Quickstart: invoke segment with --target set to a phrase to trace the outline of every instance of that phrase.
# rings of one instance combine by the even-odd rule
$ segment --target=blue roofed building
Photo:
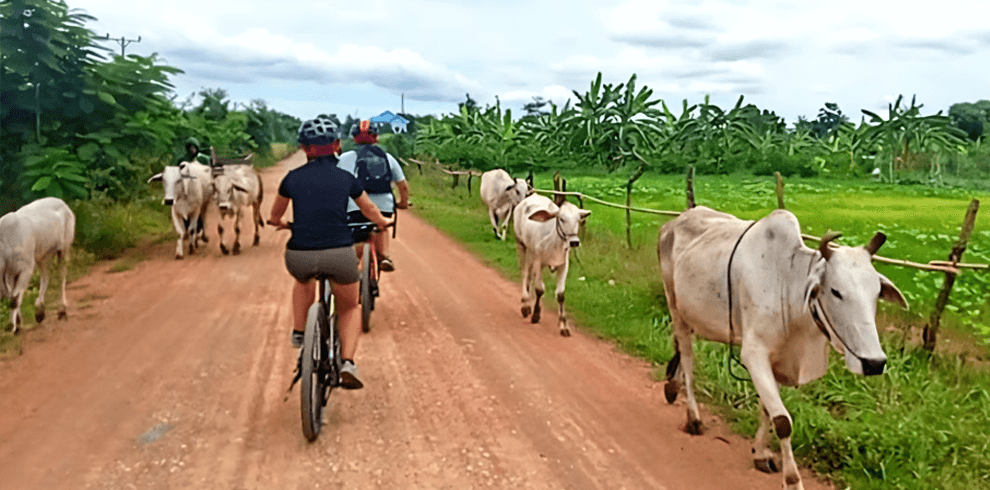
[[[390,125],[393,133],[406,132],[409,121],[403,117],[395,114],[387,110],[377,116],[370,118],[371,122],[379,126],[386,124]]]

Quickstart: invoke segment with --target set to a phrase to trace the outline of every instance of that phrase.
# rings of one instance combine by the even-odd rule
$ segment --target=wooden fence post
[[[471,194],[471,185],[472,179],[474,175],[473,173],[469,171],[468,175],[468,179],[467,183],[468,193]]]
[[[775,172],[776,180],[776,192],[778,204],[778,209],[785,209],[784,198],[784,181],[780,173],[781,172]]]
[[[452,189],[456,188],[459,182],[459,174],[452,174]]]
[[[944,282],[928,324],[924,327],[923,336],[923,346],[926,351],[933,352],[936,342],[937,335],[940,325],[940,318],[948,301],[957,273],[946,272]],[[961,260],[974,227],[979,204],[979,200],[973,199],[969,205],[959,238],[949,255],[949,262],[957,262]]]
[[[565,183],[563,178],[558,169],[553,175],[553,187],[554,191],[561,192],[566,192]],[[561,194],[555,194],[553,198],[554,203],[558,206],[562,205],[566,200],[566,196]]]
[[[687,198],[687,207],[692,208],[696,206],[695,202],[694,181],[694,176],[695,170],[693,166],[689,166],[687,172],[687,188],[686,192]]]

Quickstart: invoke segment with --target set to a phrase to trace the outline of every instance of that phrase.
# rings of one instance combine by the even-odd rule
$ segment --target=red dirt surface
[[[289,345],[291,279],[281,259],[288,233],[264,228],[260,247],[246,247],[240,256],[221,256],[212,218],[210,244],[177,262],[172,241],[148,249],[148,259],[127,272],[108,273],[106,263],[70,285],[70,318],[26,332],[21,356],[0,362],[0,489],[175,489],[374,488],[407,489],[523,488],[540,489],[780,489],[782,478],[753,470],[749,441],[730,433],[716,418],[706,414],[707,434],[693,437],[682,431],[686,418],[684,404],[667,405],[650,366],[577,329],[572,338],[559,337],[552,314],[535,326],[519,316],[519,287],[485,266],[458,245],[410,213],[403,214],[393,250],[397,271],[383,277],[380,303],[359,349],[358,362],[366,388],[353,392],[335,391],[322,435],[308,444],[300,431],[299,387],[286,394],[298,352]],[[300,153],[263,173],[267,197],[263,217],[285,171],[303,163]],[[805,472],[803,481],[808,489],[832,488]]]

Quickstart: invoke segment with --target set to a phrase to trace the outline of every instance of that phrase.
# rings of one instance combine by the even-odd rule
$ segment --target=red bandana
[[[378,135],[362,132],[354,137],[355,144],[376,144],[378,140]]]
[[[307,157],[315,157],[339,154],[341,151],[341,142],[338,140],[329,145],[306,145],[306,153]]]

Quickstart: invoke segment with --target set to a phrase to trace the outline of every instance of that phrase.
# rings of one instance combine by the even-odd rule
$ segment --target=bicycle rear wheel
[[[327,356],[325,334],[328,330],[326,325],[327,317],[322,304],[318,302],[311,307],[308,313],[303,346],[301,352],[301,396],[302,430],[308,441],[313,441],[318,437],[322,424],[322,412],[326,402],[327,389],[325,385],[326,373],[321,369]]]
[[[370,242],[365,244],[362,255],[362,267],[360,279],[360,300],[362,307],[362,329],[364,333],[370,332],[370,318],[374,299],[371,293],[371,277],[370,273],[372,265],[371,250],[372,245]]]

